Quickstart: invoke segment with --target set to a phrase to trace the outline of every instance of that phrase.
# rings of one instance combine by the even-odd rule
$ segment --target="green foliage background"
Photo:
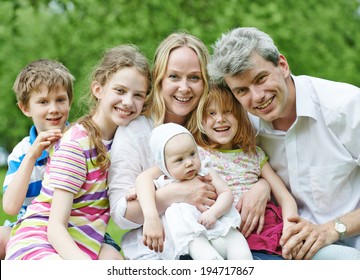
[[[211,50],[211,44],[224,32],[238,26],[255,26],[269,33],[278,45],[281,52],[286,55],[294,74],[305,74],[352,83],[360,87],[360,31],[360,0],[306,0],[302,1],[292,0],[199,0],[195,1],[175,0],[56,0],[0,0],[0,144],[10,150],[28,133],[31,121],[23,116],[17,106],[12,86],[18,72],[29,62],[41,58],[57,59],[65,64],[76,77],[75,87],[76,101],[80,95],[87,91],[89,73],[104,49],[123,43],[133,43],[139,45],[151,62],[155,50],[160,41],[173,31],[185,30],[201,38]],[[75,102],[73,106],[70,122],[82,114],[87,109]]]
[[[30,61],[42,58],[57,59],[66,65],[75,76],[75,100],[70,118],[70,122],[82,114],[87,109],[77,102],[80,95],[87,92],[91,69],[106,48],[125,43],[137,44],[151,61],[156,47],[169,33],[179,30],[187,31],[201,38],[209,48],[222,33],[239,26],[255,26],[270,34],[277,44],[280,50],[287,58],[294,74],[306,74],[350,83],[360,86],[360,0],[338,0],[334,1],[322,0],[196,0],[130,0],[0,0],[0,145],[10,151],[28,133],[31,123],[17,107],[12,85],[19,71]],[[119,241],[117,234],[122,234],[112,222],[108,230]],[[6,217],[0,204],[1,225]],[[0,173],[1,183],[6,170],[2,168]]]

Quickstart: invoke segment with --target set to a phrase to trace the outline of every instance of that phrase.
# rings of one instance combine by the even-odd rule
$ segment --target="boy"
[[[15,81],[13,88],[16,95],[18,106],[25,116],[31,118],[34,123],[30,130],[30,134],[17,144],[8,158],[8,170],[4,181],[3,190],[3,208],[6,213],[10,215],[14,215],[18,214],[17,219],[19,220],[25,212],[26,208],[39,193],[41,188],[41,184],[48,156],[48,151],[53,144],[62,136],[62,131],[65,127],[69,116],[70,106],[73,99],[73,85],[74,77],[65,66],[56,61],[43,59],[30,63],[20,72]],[[4,260],[6,244],[9,238],[13,223],[6,220],[4,226],[0,226],[0,257]]]

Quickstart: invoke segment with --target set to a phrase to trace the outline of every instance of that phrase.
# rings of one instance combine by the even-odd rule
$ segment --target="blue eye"
[[[169,78],[173,79],[177,79],[178,77],[179,76],[175,74],[171,74],[170,73]]]
[[[196,75],[194,75],[190,77],[190,80],[195,81],[197,81],[201,79],[202,78]]]

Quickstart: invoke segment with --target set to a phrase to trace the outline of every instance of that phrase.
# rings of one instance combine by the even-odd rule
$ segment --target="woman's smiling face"
[[[200,62],[197,55],[194,50],[186,46],[177,48],[170,53],[164,78],[162,80],[162,93],[164,98],[166,109],[166,117],[165,115],[166,122],[170,122],[175,119],[182,117],[186,118],[190,112],[191,112],[195,109],[204,90],[204,82],[201,71]]]

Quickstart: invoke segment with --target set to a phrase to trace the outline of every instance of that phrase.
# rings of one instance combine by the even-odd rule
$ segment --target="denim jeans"
[[[256,260],[284,260],[281,256],[272,254],[269,254],[265,252],[261,251],[252,251],[253,259]],[[189,255],[182,255],[184,256],[180,256],[180,260],[192,260],[191,256]]]
[[[252,251],[253,259],[256,260],[285,260],[279,255],[269,254],[263,251]]]

